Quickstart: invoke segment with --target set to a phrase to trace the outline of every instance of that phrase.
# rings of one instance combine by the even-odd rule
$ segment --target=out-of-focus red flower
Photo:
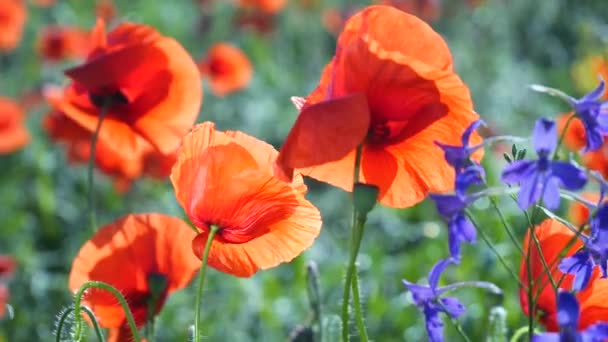
[[[187,286],[200,266],[200,262],[193,254],[190,246],[196,234],[187,224],[178,218],[153,213],[151,214],[132,214],[119,219],[99,229],[93,237],[85,243],[74,260],[69,277],[69,288],[75,292],[87,281],[102,281],[111,285],[121,292],[126,299],[138,327],[142,326],[160,311],[166,299],[171,293]],[[101,326],[115,330],[112,334],[117,338],[128,329],[124,312],[116,299],[107,292],[96,288],[86,292],[83,302],[93,310]]]
[[[557,283],[564,275],[558,268],[561,253],[567,250],[566,257],[574,254],[582,245],[579,239],[575,239],[575,234],[561,223],[555,220],[547,219],[533,229],[539,242],[543,257],[550,269],[552,279]],[[558,331],[556,297],[549,279],[542,262],[541,256],[534,243],[530,241],[530,229],[524,241],[524,252],[530,248],[531,273],[535,281],[533,288],[534,293],[539,293],[535,313],[548,331]],[[592,276],[590,284],[587,288],[577,293],[576,296],[580,304],[580,311],[579,330],[584,330],[589,326],[600,321],[605,321],[608,314],[608,279],[600,279],[600,270],[596,267]],[[525,255],[521,260],[520,275],[523,284],[528,284],[528,273]],[[520,303],[525,314],[529,316],[528,299],[525,289],[520,289]],[[560,287],[566,291],[570,290],[574,279],[574,275],[565,275]],[[574,238],[575,243],[568,249],[566,248]]]
[[[235,26],[240,28],[251,29],[261,34],[269,34],[275,31],[275,20],[274,16],[263,12],[257,11],[239,11],[235,17],[235,21],[234,22]]]
[[[15,49],[21,41],[23,29],[24,28],[27,16],[27,11],[26,6],[23,0],[2,0],[0,3],[0,52],[9,52]]]
[[[292,184],[282,181],[274,163],[277,153],[271,145],[239,132],[217,132],[212,123],[207,122],[197,126],[186,136],[178,154],[178,160],[173,169],[171,177],[178,201],[200,233],[193,242],[192,246],[195,254],[201,258],[212,224],[220,228],[212,242],[208,260],[209,266],[238,277],[249,277],[261,269],[267,269],[291,260],[310,247],[320,232],[321,220],[319,212],[304,196],[306,189],[300,176],[296,175]]]
[[[252,76],[252,67],[248,57],[243,51],[229,44],[223,43],[216,43],[210,47],[205,58],[199,62],[199,68],[202,75],[208,79],[211,89],[216,96],[224,96],[241,89],[247,86]]]
[[[110,22],[116,18],[117,12],[116,8],[114,4],[113,0],[97,0],[95,8],[95,12],[97,17],[102,19],[106,22]]]
[[[0,154],[6,154],[14,152],[24,147],[30,141],[30,136],[25,126],[25,114],[19,104],[10,98],[0,97]]]
[[[108,142],[108,147],[125,158],[132,159],[142,150],[144,141],[163,154],[173,153],[180,143],[182,137],[190,129],[197,117],[202,100],[202,92],[199,72],[195,63],[179,43],[172,39],[161,35],[149,26],[127,23],[123,23],[106,35],[103,21],[99,20],[92,34],[92,49],[83,65],[67,70],[66,73],[73,81],[66,89],[58,109],[79,125],[92,133],[96,128],[102,111],[106,112],[99,135],[100,140]]]
[[[403,11],[417,16],[426,21],[432,22],[438,20],[441,14],[441,5],[439,0],[377,0],[377,3],[384,5],[392,6],[398,9]]]
[[[281,11],[287,4],[287,0],[238,0],[239,6],[246,10],[251,10],[258,11],[262,12],[266,14],[275,14]]]
[[[90,34],[83,30],[71,27],[50,26],[43,29],[38,37],[37,48],[38,53],[42,59],[52,62],[57,62],[65,59],[76,58],[84,58],[89,50],[89,46]]]
[[[9,290],[6,284],[7,279],[13,274],[16,266],[15,260],[11,256],[0,255],[0,319],[4,318],[6,314],[6,307],[9,297]]]
[[[363,144],[359,181],[379,186],[379,202],[392,207],[409,207],[419,202],[430,192],[445,192],[453,188],[454,172],[444,159],[444,152],[434,143],[438,141],[446,144],[460,145],[462,132],[479,117],[474,111],[468,88],[453,71],[451,54],[443,39],[422,20],[390,6],[370,6],[350,18],[338,40],[335,56],[323,71],[319,85],[306,99],[302,109],[280,152],[278,162],[288,175],[294,169],[300,169],[303,174],[350,191],[352,190],[356,149],[358,145]],[[471,145],[479,144],[481,139],[478,134],[473,134]],[[481,152],[474,157],[481,158]]]
[[[355,13],[356,13],[356,9],[350,8],[341,9],[337,8],[325,8],[322,13],[322,23],[326,30],[334,36],[338,36],[342,31],[347,20]]]

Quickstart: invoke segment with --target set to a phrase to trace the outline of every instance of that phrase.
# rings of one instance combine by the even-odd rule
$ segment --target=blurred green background
[[[570,1],[488,0],[475,5],[463,0],[435,0],[439,17],[429,23],[444,36],[452,51],[458,73],[470,87],[477,112],[488,123],[492,134],[528,135],[536,116],[553,116],[568,109],[558,100],[530,92],[525,86],[534,83],[545,84],[579,96],[593,88],[597,76],[587,61],[592,57],[608,58],[608,5],[605,0]],[[213,42],[225,41],[242,48],[253,62],[254,78],[245,90],[223,98],[214,97],[206,88],[199,121],[213,120],[220,129],[241,130],[279,147],[298,114],[289,97],[306,95],[315,87],[322,69],[334,53],[335,37],[321,24],[324,11],[330,8],[351,9],[367,5],[370,1],[289,0],[289,5],[272,19],[275,28],[265,33],[234,25],[237,9],[231,1],[211,1],[204,14],[193,0],[115,0],[119,19],[148,24],[179,41],[198,60]],[[53,331],[57,314],[72,303],[66,280],[73,258],[88,236],[86,209],[86,167],[67,164],[63,148],[52,143],[41,127],[41,118],[49,109],[44,105],[28,112],[27,125],[34,138],[24,150],[0,157],[0,253],[14,256],[19,265],[10,283],[14,319],[0,321],[0,341],[46,341],[54,339]],[[204,334],[209,341],[285,341],[298,325],[306,322],[310,314],[306,288],[306,264],[311,261],[318,263],[325,321],[334,321],[339,311],[350,224],[350,194],[309,179],[309,199],[320,209],[325,224],[313,247],[293,262],[242,280],[214,270],[210,271],[203,304]],[[401,278],[425,283],[426,274],[436,261],[448,255],[446,227],[430,202],[426,201],[412,208],[400,210],[377,207],[369,219],[359,259],[364,310],[370,335],[375,341],[426,341],[423,317],[401,285]],[[52,65],[43,64],[33,48],[40,29],[51,24],[93,27],[95,0],[58,0],[56,5],[45,9],[30,5],[24,37],[18,49],[0,57],[0,95],[15,98],[46,83],[65,84],[62,71],[75,62]],[[473,341],[484,340],[489,309],[496,304],[507,308],[509,333],[526,323],[518,303],[517,285],[483,241],[464,247],[463,264],[446,270],[443,281],[482,280],[493,282],[504,289],[504,298],[496,298],[479,290],[463,289],[456,293],[468,309],[460,321]],[[98,222],[106,223],[130,212],[159,212],[185,218],[168,182],[141,180],[126,194],[117,193],[108,177],[96,173]],[[158,341],[186,341],[193,316],[194,285],[169,297],[157,324]],[[487,200],[476,203],[476,219],[514,270],[519,270],[519,257]],[[510,199],[500,203],[507,218],[521,238],[525,229],[523,219]],[[490,182],[496,182],[496,176],[504,164],[500,153],[487,152],[485,160]],[[447,341],[460,341],[452,325],[446,321]]]

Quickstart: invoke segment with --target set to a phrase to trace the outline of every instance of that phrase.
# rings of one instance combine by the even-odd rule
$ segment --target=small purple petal
[[[435,202],[438,212],[444,217],[449,218],[465,209],[468,204],[463,197],[456,195],[430,194],[430,198]]]
[[[450,315],[451,317],[456,318],[458,317],[466,311],[466,309],[457,298],[451,297],[445,297],[440,299],[441,302],[446,313]]]
[[[587,251],[579,251],[573,255],[562,259],[558,267],[563,273],[576,275],[572,286],[572,291],[580,291],[586,288],[591,277],[594,266],[590,253]]]
[[[420,307],[424,306],[426,302],[427,302],[435,297],[435,295],[432,290],[429,286],[420,285],[410,282],[406,280],[402,280],[402,282],[406,287],[412,294],[412,297],[417,306]]]
[[[469,142],[471,134],[480,126],[486,124],[481,120],[476,120],[468,126],[466,130],[464,132],[461,138],[462,143],[465,147],[469,145]]]
[[[434,143],[441,148],[444,152],[444,158],[448,164],[458,170],[464,167],[466,163],[469,158],[469,153],[468,148],[459,146],[446,145],[438,142]]]
[[[456,193],[460,195],[464,195],[469,186],[475,184],[483,184],[485,177],[485,171],[481,165],[474,164],[464,169],[461,173],[457,174],[455,182],[455,189]]]
[[[519,161],[515,161],[504,168],[501,175],[501,180],[508,184],[513,184],[528,179],[533,174],[537,171],[537,162],[530,160],[523,160]]]
[[[608,323],[600,322],[588,327],[585,331],[581,333],[584,342],[588,342],[605,341],[608,337]]]
[[[577,300],[575,296],[569,292],[565,291],[561,291],[558,295],[557,301],[558,311],[557,316],[557,320],[561,328],[566,330],[571,329],[576,331],[578,325],[579,315],[579,305]]]
[[[531,206],[533,204],[537,202],[540,197],[542,189],[542,184],[540,178],[538,174],[534,174],[531,178],[525,181],[522,181],[520,191],[518,195],[517,202],[519,207],[524,210]]]
[[[539,156],[548,156],[553,153],[557,145],[557,129],[554,121],[546,118],[542,118],[537,120],[535,126],[532,137],[532,141],[536,151]]]
[[[599,78],[600,82],[598,86],[598,87],[577,101],[578,102],[582,102],[595,101],[597,100],[604,94],[605,90],[605,83],[602,77]]]
[[[428,277],[429,285],[433,290],[436,289],[442,272],[444,271],[447,266],[454,263],[454,261],[449,258],[447,259],[442,259],[437,262],[433,267],[429,273]]]
[[[425,325],[427,332],[428,337],[430,342],[443,342],[443,329],[444,325],[440,318],[437,310],[433,307],[429,305],[426,305],[423,312],[425,317]]]
[[[546,207],[551,210],[559,209],[560,199],[559,186],[560,182],[558,178],[554,177],[550,177],[545,183],[544,188],[542,191],[543,195],[543,202]]]
[[[587,177],[584,171],[571,164],[567,162],[560,161],[556,161],[551,163],[551,169],[552,175],[558,178],[561,182],[564,188],[571,190],[578,190],[584,187],[587,181]]]
[[[559,333],[547,333],[549,332],[545,333],[535,334],[531,340],[533,342],[561,342]]]

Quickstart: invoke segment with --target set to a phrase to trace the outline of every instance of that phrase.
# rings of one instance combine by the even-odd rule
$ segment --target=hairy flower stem
[[[201,342],[201,314],[200,314],[205,277],[207,265],[208,257],[214,237],[219,229],[219,227],[215,225],[211,225],[206,244],[203,253],[202,261],[201,266],[199,273],[199,281],[196,296],[195,314],[194,331],[194,342]]]
[[[97,320],[93,312],[86,306],[82,306],[82,309],[86,312],[90,319],[93,325],[94,330],[97,338],[99,342],[106,342],[102,332]],[[62,332],[65,322],[71,313],[74,312],[74,307],[66,309],[60,317],[57,327],[56,334],[56,342],[62,341]]]
[[[74,307],[75,325],[75,329],[73,337],[75,341],[80,341],[82,336],[82,320],[80,311],[82,307],[81,301],[85,291],[91,288],[98,288],[110,292],[119,302],[125,314],[134,341],[141,341],[136,324],[127,302],[121,293],[114,287],[106,283],[99,281],[89,281],[82,285],[75,294]]]
[[[353,276],[356,271],[356,261],[362,239],[367,213],[359,213],[353,201],[353,220],[349,250],[349,257],[347,267],[343,292],[343,297],[341,317],[342,321],[342,338],[343,342],[349,342],[349,317],[350,291],[353,280]],[[358,184],[363,146],[361,143],[356,149],[356,153],[354,169],[353,186],[353,194],[355,185]],[[361,337],[361,341],[367,341],[367,334],[362,323],[359,327]],[[355,304],[355,312],[357,316],[361,316],[362,314],[359,300]],[[361,331],[361,326],[364,329]]]
[[[89,215],[90,225],[93,232],[95,232],[97,228],[96,217],[95,203],[94,188],[94,167],[95,163],[96,147],[99,135],[103,121],[108,110],[111,105],[111,100],[108,96],[107,98],[105,98],[101,108],[96,128],[92,136],[90,143],[90,153],[88,165],[88,174],[87,178],[88,182],[88,199]]]
[[[366,329],[363,317],[361,308],[360,295],[360,291],[358,281],[358,273],[356,263],[355,264],[354,272],[352,278],[352,283],[353,300],[353,304],[355,311],[355,318],[356,322],[360,335],[360,341],[368,341],[369,339]]]

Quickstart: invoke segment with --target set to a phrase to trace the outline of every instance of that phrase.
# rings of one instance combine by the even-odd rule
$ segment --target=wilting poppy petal
[[[318,234],[321,226],[319,211],[304,198],[305,189],[297,175],[293,183],[283,182],[273,165],[277,153],[270,145],[238,132],[216,132],[212,123],[205,123],[196,127],[185,138],[178,154],[178,160],[173,169],[171,177],[178,201],[185,210],[189,218],[201,232],[193,243],[193,251],[201,258],[210,225],[215,225],[220,228],[214,239],[208,261],[209,265],[224,272],[239,276],[250,276],[260,269],[266,269],[291,260],[310,246]]]
[[[4,0],[0,2],[0,51],[9,52],[15,49],[21,41],[23,31],[27,16],[27,10],[24,0]]]
[[[559,287],[569,292],[574,280],[574,276],[569,274],[565,275],[558,269],[559,261],[563,252],[574,238],[574,244],[566,251],[565,256],[572,256],[582,245],[581,241],[575,238],[575,234],[562,224],[555,220],[547,219],[533,229],[539,242],[543,257],[547,265],[550,265],[551,276],[556,282],[564,277]],[[556,298],[536,245],[530,241],[530,232],[528,231],[523,247],[526,252],[530,247],[531,273],[535,282],[533,289],[535,294],[538,293],[536,309],[542,323],[548,331],[558,331]],[[580,318],[578,330],[584,330],[589,326],[604,320],[608,314],[608,305],[605,300],[608,293],[608,279],[599,279],[600,273],[597,266],[591,276],[590,285],[575,295],[581,306]],[[528,284],[528,273],[525,255],[521,261],[520,278],[524,284]],[[524,289],[520,289],[520,302],[524,313],[529,314],[527,293]]]
[[[22,109],[18,103],[8,98],[0,97],[0,154],[5,154],[14,152],[25,146],[30,141],[30,136],[25,126],[24,125],[25,115]]]
[[[171,153],[177,148],[182,137],[190,128],[196,119],[202,99],[202,93],[199,75],[194,62],[188,54],[175,40],[162,36],[151,27],[126,23],[120,25],[106,36],[103,35],[104,22],[100,21],[92,34],[92,40],[96,45],[91,51],[85,63],[65,72],[74,81],[66,90],[60,109],[68,116],[89,131],[95,130],[104,102],[110,101],[99,136],[106,141],[112,141],[112,148],[118,153],[127,156],[136,153],[138,146],[138,139],[141,138],[165,155]]]
[[[138,326],[144,325],[148,314],[155,314],[159,312],[167,296],[171,293],[188,285],[201,264],[188,247],[196,234],[186,223],[179,219],[159,214],[138,214],[126,216],[103,227],[83,246],[74,260],[69,278],[69,287],[74,292],[86,282],[93,280],[106,282],[120,291],[126,298]],[[105,291],[94,289],[87,292],[83,302],[92,308],[101,326],[111,328],[117,328],[126,324],[125,315],[117,301]],[[148,301],[152,298],[151,282],[159,281],[165,285],[157,300],[154,313],[148,313]]]
[[[451,55],[443,39],[425,23],[415,17],[388,6],[370,6],[350,18],[338,40],[335,56],[323,71],[319,85],[307,98],[300,115],[304,115],[310,108],[356,94],[364,94],[367,101],[356,104],[362,108],[349,108],[349,112],[369,113],[370,118],[366,136],[362,159],[362,179],[380,188],[379,199],[385,205],[396,207],[408,207],[422,200],[429,191],[438,192],[448,191],[453,187],[454,172],[444,159],[444,153],[435,145],[435,141],[458,146],[462,134],[478,117],[474,111],[468,89],[452,69]],[[299,150],[301,155],[314,156],[319,165],[308,163],[302,173],[350,191],[354,163],[349,163],[354,152],[342,151],[360,137],[348,132],[335,133],[335,129],[325,129],[323,120],[316,120],[316,125],[303,128],[296,123],[287,140],[296,131],[298,136],[314,136],[315,143],[297,141],[290,144],[289,150]],[[364,162],[380,156],[383,162],[376,165]],[[475,132],[469,144],[474,145],[482,141]],[[279,161],[287,170],[291,166],[280,157]],[[480,149],[472,158],[479,160],[483,153]],[[347,117],[341,125],[352,124]],[[340,153],[334,153],[335,146],[340,147]],[[331,144],[315,142],[333,140]],[[375,156],[365,156],[374,150]],[[335,114],[338,108],[325,115]],[[328,135],[322,139],[317,136]]]
[[[213,93],[218,96],[224,96],[242,89],[246,87],[251,80],[253,72],[251,64],[246,54],[239,49],[231,45],[224,43],[216,43],[210,47],[206,57],[199,64],[199,69],[203,77],[207,77]]]

